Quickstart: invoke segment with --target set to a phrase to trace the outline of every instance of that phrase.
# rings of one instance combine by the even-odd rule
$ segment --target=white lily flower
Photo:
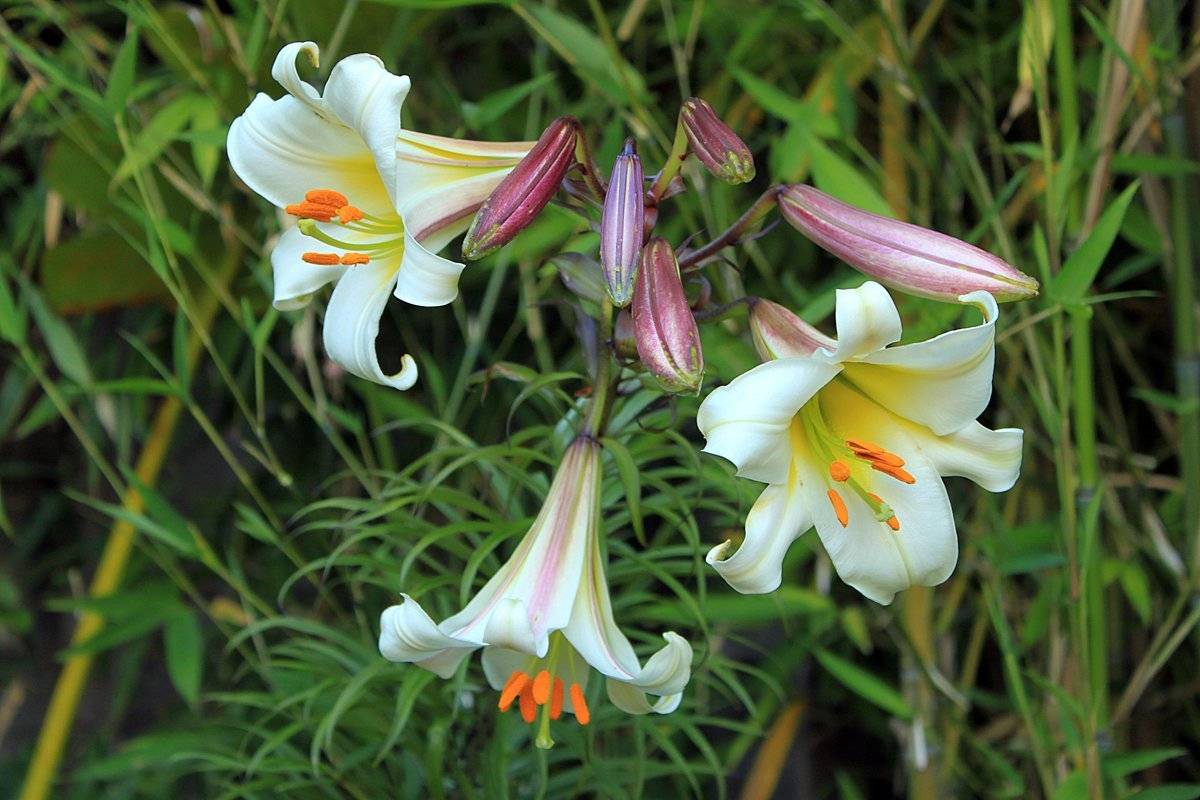
[[[276,58],[271,74],[289,93],[276,101],[260,93],[230,128],[227,147],[232,168],[254,191],[301,221],[283,233],[271,256],[274,278],[274,305],[281,310],[300,308],[325,284],[336,283],[326,311],[323,340],[329,357],[355,375],[400,389],[410,388],[417,378],[417,363],[406,353],[399,371],[389,375],[380,367],[375,346],[381,317],[389,295],[418,306],[442,306],[456,298],[463,264],[435,255],[449,241],[466,230],[475,211],[532,146],[533,142],[489,143],[445,138],[402,129],[400,110],[410,88],[410,78],[391,74],[375,55],[357,54],[344,58],[332,70],[323,95],[299,77],[295,60],[302,53],[318,65],[318,47],[312,42],[286,44]]]
[[[524,721],[532,723],[540,717],[537,745],[550,747],[549,724],[567,710],[584,726],[591,719],[584,693],[591,669],[606,677],[608,698],[627,714],[669,713],[677,707],[690,674],[692,651],[687,640],[673,632],[663,634],[666,644],[641,665],[633,647],[614,622],[600,547],[600,445],[588,437],[579,437],[568,449],[537,518],[513,554],[462,611],[436,625],[416,601],[404,594],[402,603],[384,610],[381,618],[380,651],[388,660],[414,663],[448,679],[465,657],[482,646],[484,671],[490,686],[501,692],[498,705],[503,712],[517,701]],[[652,703],[646,693],[659,696]]]
[[[778,326],[786,314],[793,330],[756,331],[756,341],[771,359],[712,392],[701,405],[696,422],[707,440],[705,450],[734,462],[738,475],[768,484],[747,516],[744,541],[738,549],[728,541],[711,549],[706,559],[738,592],[766,593],[780,586],[782,562],[790,543],[814,526],[841,578],[877,603],[889,604],[897,592],[914,585],[935,586],[951,575],[958,553],[955,521],[941,476],[965,476],[990,491],[1005,491],[1015,483],[1021,463],[1022,430],[989,430],[976,421],[990,399],[994,357],[994,328],[999,310],[992,295],[978,290],[959,299],[979,307],[985,319],[979,326],[949,332],[920,343],[888,347],[901,338],[901,320],[889,295],[878,283],[869,282],[854,290],[838,290],[836,304],[837,341],[827,338],[775,304],[763,304],[760,323]]]

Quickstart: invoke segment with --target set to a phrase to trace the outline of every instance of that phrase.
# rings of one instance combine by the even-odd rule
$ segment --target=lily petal
[[[469,227],[471,217],[501,181],[536,142],[477,142],[402,130],[395,143],[396,163],[393,192],[407,225],[418,239],[425,240],[432,233],[453,225],[457,235]]]
[[[453,638],[445,635],[415,600],[405,594],[402,603],[385,609],[381,615],[379,647],[381,654],[390,661],[416,663],[443,678],[448,678],[456,671],[458,664],[474,650],[478,645]]]
[[[864,356],[860,361],[846,365],[846,377],[894,413],[927,426],[939,435],[953,432],[974,421],[985,409],[991,396],[995,349],[994,336],[998,307],[993,295],[980,291],[961,297],[962,302],[976,304],[984,314],[984,321],[978,326],[947,332],[927,341],[884,349]]]
[[[861,357],[879,350],[899,340],[902,334],[901,322],[895,305],[885,288],[875,281],[868,281],[855,289],[837,289],[835,313],[837,332],[837,347],[833,353],[825,352],[836,361],[845,361]]]
[[[291,95],[317,113],[325,115],[331,113],[328,106],[322,98],[319,91],[300,78],[296,65],[297,58],[303,53],[313,68],[319,67],[319,47],[314,41],[290,43],[281,48],[272,66],[272,77]]]
[[[323,329],[325,349],[330,358],[348,371],[362,378],[403,390],[410,388],[417,380],[417,364],[410,354],[403,355],[400,370],[392,374],[385,373],[379,364],[376,343],[381,318],[388,299],[396,283],[397,270],[395,262],[384,259],[353,267],[346,272],[337,283],[327,306]]]
[[[342,59],[334,68],[325,89],[325,101],[341,121],[356,132],[372,155],[375,164],[394,205],[396,201],[396,141],[400,130],[401,108],[411,86],[409,77],[391,74],[378,57],[367,54],[355,54]]]
[[[744,594],[766,594],[778,588],[782,579],[782,565],[790,545],[813,525],[806,484],[811,477],[799,474],[804,462],[794,461],[787,482],[766,486],[747,516],[745,528],[745,539],[735,552],[729,555],[733,542],[727,541],[711,549],[705,558],[734,590]]]
[[[318,113],[307,103],[289,95],[275,101],[261,93],[231,125],[227,141],[228,158],[235,172],[253,190],[278,207],[301,201],[308,190],[319,188],[336,190],[351,198],[354,204],[368,213],[379,215],[395,213],[370,152],[355,132],[331,118]]]
[[[959,476],[968,478],[988,491],[1003,492],[1011,488],[1018,478],[1022,460],[1023,430],[1014,428],[991,430],[974,421],[954,433],[939,437],[913,433],[918,446],[931,460],[942,475]]]
[[[697,425],[706,439],[704,451],[724,457],[735,464],[739,476],[767,483],[779,483],[786,480],[790,461],[788,429],[796,412],[840,371],[840,365],[801,358],[783,358],[762,364],[737,377],[726,386],[714,389],[702,403],[697,414]]]
[[[290,227],[283,232],[271,253],[274,291],[273,304],[278,310],[295,310],[307,304],[314,293],[326,285],[338,279],[345,272],[346,267],[338,266],[316,265],[303,261],[302,254],[313,249],[314,241],[300,232],[298,228]]]
[[[928,586],[938,585],[950,576],[957,561],[958,543],[952,510],[942,481],[936,469],[896,417],[853,389],[834,383],[822,395],[822,408],[834,429],[847,436],[863,437],[907,458],[905,468],[916,480],[909,485],[881,475],[872,488],[892,509],[902,526],[897,533],[875,518],[869,506],[853,492],[841,492],[850,519],[847,527],[841,525],[825,494],[825,486],[810,484],[808,498],[812,511],[815,527],[841,579],[880,604],[889,604],[897,592],[915,585]]]
[[[414,305],[429,307],[447,305],[458,296],[458,281],[465,264],[440,257],[429,250],[406,230],[405,235],[404,257],[399,272],[394,294],[399,299]]]

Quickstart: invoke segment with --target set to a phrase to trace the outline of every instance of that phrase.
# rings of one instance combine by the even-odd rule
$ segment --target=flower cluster
[[[350,55],[333,67],[322,93],[298,76],[297,58],[318,64],[317,46],[307,41],[282,48],[272,72],[287,93],[278,101],[260,94],[229,129],[228,157],[239,178],[291,220],[271,250],[275,307],[296,310],[333,283],[323,320],[327,356],[353,375],[402,390],[415,385],[417,362],[407,354],[394,374],[381,368],[375,346],[388,297],[417,306],[443,306],[455,300],[464,263],[438,254],[460,235],[463,260],[480,259],[508,243],[551,202],[563,202],[594,221],[600,240],[597,256],[575,252],[554,258],[566,286],[601,332],[585,424],[565,452],[538,514],[507,560],[461,611],[437,623],[408,595],[382,613],[379,646],[383,657],[451,677],[477,648],[500,712],[516,707],[542,747],[552,747],[551,723],[567,712],[582,726],[590,723],[589,678],[602,675],[611,705],[630,714],[669,713],[678,706],[691,673],[692,648],[684,637],[667,630],[662,648],[642,659],[617,625],[606,579],[602,439],[615,395],[633,377],[672,393],[699,394],[705,377],[700,324],[746,306],[749,333],[763,362],[704,396],[695,418],[707,451],[731,461],[738,475],[766,485],[745,521],[744,537],[712,547],[706,560],[735,591],[765,593],[780,586],[784,556],[792,541],[814,527],[842,580],[884,605],[904,588],[942,583],[956,565],[958,536],[942,476],[965,476],[990,491],[1005,491],[1017,480],[1023,447],[1020,429],[989,430],[977,421],[991,397],[998,304],[1035,295],[1038,284],[1003,260],[950,236],[862,211],[806,185],[771,186],[733,226],[703,246],[679,248],[655,232],[662,201],[686,190],[689,161],[730,185],[749,182],[757,176],[750,147],[699,97],[682,103],[672,147],[659,171],[647,176],[633,139],[627,141],[608,172],[595,165],[581,122],[565,116],[550,124],[537,142],[490,143],[448,138],[404,129],[400,113],[411,84],[370,54]],[[901,346],[901,318],[887,290],[874,280],[837,292],[834,339],[769,299],[726,297],[717,307],[704,272],[726,249],[751,239],[773,209],[813,242],[866,275],[898,290],[979,309],[981,324]]]

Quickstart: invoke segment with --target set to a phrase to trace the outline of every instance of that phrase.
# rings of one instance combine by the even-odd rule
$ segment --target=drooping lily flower
[[[757,303],[751,312],[756,344],[769,360],[712,392],[700,406],[697,422],[707,441],[705,450],[734,462],[738,475],[768,484],[750,511],[740,548],[728,541],[713,548],[706,559],[738,592],[763,594],[779,587],[784,554],[795,539],[814,526],[840,577],[872,600],[887,605],[897,592],[914,585],[934,586],[949,577],[957,560],[957,538],[952,511],[941,476],[965,476],[990,491],[1005,491],[1015,483],[1021,462],[1022,430],[989,430],[976,421],[991,397],[997,303],[988,292],[974,292],[959,299],[981,309],[984,323],[917,343],[887,347],[901,338],[901,324],[895,305],[881,285],[872,282],[836,293],[837,340],[830,339],[775,304]]]
[[[582,726],[591,720],[584,693],[592,669],[606,678],[609,701],[628,714],[669,713],[677,707],[690,674],[692,650],[687,641],[673,632],[664,633],[666,644],[641,666],[632,646],[614,622],[599,540],[601,467],[599,443],[582,436],[569,447],[538,516],[510,558],[462,611],[437,625],[411,596],[382,612],[379,648],[384,657],[395,662],[412,662],[448,679],[471,652],[483,647],[482,663],[487,680],[499,693],[498,708],[505,712],[516,702],[526,723],[540,722],[536,739],[539,747],[552,747],[548,723],[569,711]],[[660,696],[652,703],[647,693]]]
[[[389,295],[418,306],[442,306],[456,298],[463,264],[435,255],[452,239],[465,231],[478,207],[531,147],[532,143],[484,143],[423,134],[401,128],[401,108],[411,85],[408,77],[390,74],[378,58],[364,53],[348,56],[333,67],[323,95],[299,77],[295,60],[303,53],[316,66],[319,48],[312,42],[287,44],[277,56],[271,73],[288,93],[277,101],[260,93],[230,128],[227,145],[231,166],[249,187],[300,221],[283,233],[272,253],[275,307],[286,310],[301,307],[324,285],[336,283],[324,317],[324,343],[330,358],[357,376],[400,389],[411,388],[417,377],[416,362],[406,353],[399,371],[390,375],[380,367],[375,346],[381,317]]]

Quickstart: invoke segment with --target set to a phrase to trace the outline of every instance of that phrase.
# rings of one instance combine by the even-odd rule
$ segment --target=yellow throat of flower
[[[801,452],[808,449],[815,461],[824,465],[823,473],[827,486],[827,497],[840,524],[846,528],[849,524],[849,510],[841,493],[847,489],[857,494],[871,510],[875,520],[886,525],[893,533],[900,533],[900,521],[891,508],[877,493],[873,492],[875,473],[880,473],[905,484],[915,484],[916,478],[904,468],[906,462],[901,457],[869,441],[838,436],[827,423],[822,412],[819,392],[797,414],[792,423],[793,448]]]

